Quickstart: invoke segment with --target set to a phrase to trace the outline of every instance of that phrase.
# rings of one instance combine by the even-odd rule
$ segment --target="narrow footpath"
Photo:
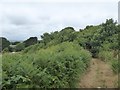
[[[115,75],[112,70],[109,64],[102,61],[98,59],[92,59],[91,61],[89,70],[83,75],[83,78],[82,76],[79,84],[80,88],[113,88],[117,87],[118,75]]]

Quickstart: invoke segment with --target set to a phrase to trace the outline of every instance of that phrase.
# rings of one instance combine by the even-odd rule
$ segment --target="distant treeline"
[[[11,42],[4,37],[0,37],[0,38],[2,42],[1,47],[0,45],[1,51],[6,52],[17,52],[23,50],[27,47],[31,45],[33,45],[37,43],[38,42],[38,38],[36,37],[31,37],[28,39],[22,42],[17,41],[15,42]]]

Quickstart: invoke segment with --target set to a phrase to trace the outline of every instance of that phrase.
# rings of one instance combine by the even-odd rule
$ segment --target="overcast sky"
[[[40,2],[40,0],[1,0],[0,7],[0,29],[2,32],[0,35],[5,37],[10,40],[24,40],[32,36],[36,36],[39,38],[43,33],[48,32],[59,31],[65,27],[70,26],[74,27],[76,31],[77,30],[84,28],[88,25],[94,25],[101,24],[103,21],[104,23],[106,19],[112,18],[115,20],[119,19],[118,18],[118,2],[119,0],[95,0],[69,0],[63,1],[63,0],[55,2],[54,0],[48,0],[50,1],[45,0]]]

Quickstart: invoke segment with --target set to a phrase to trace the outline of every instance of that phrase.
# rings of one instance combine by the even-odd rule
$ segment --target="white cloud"
[[[94,24],[94,25],[102,23],[105,19],[112,18],[116,20],[117,20],[117,3],[115,2],[110,2],[102,3],[104,2],[98,3],[94,2],[90,3],[80,2],[82,3],[70,3],[66,2],[62,3],[23,3],[9,3],[9,1],[5,0],[4,1],[4,2],[2,5],[2,11],[0,11],[2,14],[2,16],[0,16],[2,20],[0,20],[0,24],[2,24],[2,36],[4,36],[11,40],[21,40],[29,38],[31,36],[36,36],[38,37],[45,32],[50,32],[58,30],[60,30],[65,27],[68,26],[72,26],[77,30],[81,28],[83,28],[87,25]],[[18,1],[12,0],[15,2],[17,2]]]
[[[36,3],[41,2],[98,2],[96,3],[103,2],[118,2],[120,0],[1,0],[1,1],[6,3],[7,1],[7,3],[10,2],[16,2],[14,3],[18,2],[16,3],[24,2],[22,3],[28,2],[26,3],[31,2],[29,3],[38,2]]]

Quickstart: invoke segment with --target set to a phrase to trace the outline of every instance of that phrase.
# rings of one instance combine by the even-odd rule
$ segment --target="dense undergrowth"
[[[4,89],[23,88],[61,88],[76,87],[78,83],[79,79],[83,72],[85,72],[85,71],[89,65],[90,59],[91,61],[91,57],[90,53],[77,45],[73,43],[66,42],[61,44],[44,49],[41,49],[36,52],[31,53],[33,54],[27,53],[26,54],[20,53],[13,54],[7,53],[3,55],[3,87]]]
[[[99,58],[104,61],[109,63],[110,64],[113,71],[117,74],[120,72],[118,60],[119,45],[118,34],[120,31],[120,25],[119,25],[111,19],[108,20],[106,20],[106,22],[96,26],[88,26],[87,25],[85,29],[79,31],[75,31],[74,28],[70,27],[65,28],[58,32],[58,31],[50,33],[45,33],[40,37],[42,38],[38,43],[34,45],[30,45],[29,47],[25,48],[20,52],[15,53],[11,53],[5,52],[3,55],[2,61],[3,75],[3,87],[4,89],[23,88],[58,88],[77,87],[78,81],[80,77],[85,71],[89,67],[89,63],[91,59],[91,54],[93,58]]]

